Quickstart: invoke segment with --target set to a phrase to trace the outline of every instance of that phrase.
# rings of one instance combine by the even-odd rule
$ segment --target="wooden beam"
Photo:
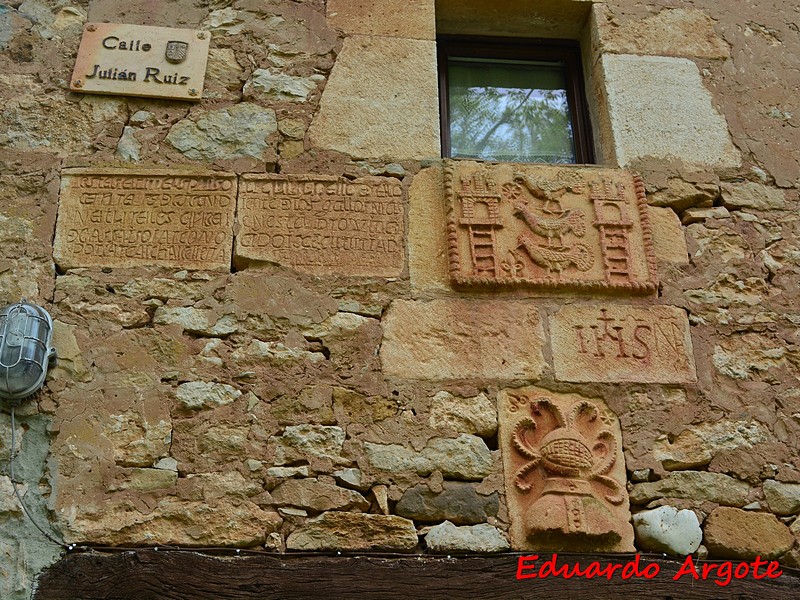
[[[800,597],[800,571],[783,568],[783,574],[773,579],[753,579],[751,570],[745,579],[732,579],[726,587],[715,584],[716,570],[709,580],[695,580],[689,575],[673,580],[684,562],[651,555],[640,556],[640,569],[651,564],[658,565],[659,573],[651,579],[633,577],[623,581],[618,569],[612,578],[556,577],[516,579],[520,554],[457,557],[360,555],[348,556],[258,554],[240,557],[227,557],[190,551],[138,549],[116,552],[76,552],[65,557],[40,575],[34,600],[284,600],[320,598],[324,600],[448,599],[452,598],[497,600],[529,598],[540,600],[559,600],[583,598],[602,600],[670,599],[675,598],[705,600],[724,598],[763,600],[783,600]],[[558,565],[587,567],[594,560],[602,565],[627,563],[634,556],[599,554],[558,554]],[[523,570],[525,574],[534,573],[551,554],[543,554],[532,569]]]

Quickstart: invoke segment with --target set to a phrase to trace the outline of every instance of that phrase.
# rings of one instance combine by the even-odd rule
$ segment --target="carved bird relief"
[[[573,264],[581,273],[590,270],[594,264],[594,258],[588,247],[584,244],[576,244],[569,248],[553,248],[537,245],[529,234],[523,233],[518,238],[518,244],[525,249],[533,262],[547,270],[549,274],[554,272],[559,274]]]
[[[522,218],[531,230],[538,235],[546,238],[548,246],[552,246],[553,239],[558,237],[558,247],[564,247],[563,236],[571,232],[580,238],[586,234],[585,215],[581,210],[573,209],[564,211],[557,217],[545,217],[537,215],[524,203],[518,202],[514,204],[514,215]]]

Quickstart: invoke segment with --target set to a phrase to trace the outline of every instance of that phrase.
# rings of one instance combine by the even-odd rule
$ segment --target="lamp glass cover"
[[[55,349],[51,346],[53,326],[51,317],[42,307],[24,302],[6,306],[0,310],[0,399],[15,405],[39,390],[44,383],[50,361],[55,358]]]

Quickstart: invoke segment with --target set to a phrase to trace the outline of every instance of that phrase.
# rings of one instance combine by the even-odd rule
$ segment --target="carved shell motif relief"
[[[501,435],[512,542],[516,548],[561,551],[627,551],[633,548],[620,429],[616,417],[601,401],[572,394],[559,394],[535,388],[505,390],[501,395]]]
[[[527,165],[489,165],[466,161],[448,161],[445,166],[445,187],[448,200],[448,240],[451,281],[458,286],[511,286],[536,288],[615,289],[646,293],[656,290],[657,279],[643,184],[640,178],[626,171],[591,167]]]

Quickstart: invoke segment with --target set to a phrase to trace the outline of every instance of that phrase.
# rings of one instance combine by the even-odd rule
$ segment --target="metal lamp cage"
[[[52,346],[53,322],[48,312],[39,306],[24,301],[3,307],[0,311],[0,400],[15,406],[38,391],[43,386],[49,365],[56,359],[56,351]]]

